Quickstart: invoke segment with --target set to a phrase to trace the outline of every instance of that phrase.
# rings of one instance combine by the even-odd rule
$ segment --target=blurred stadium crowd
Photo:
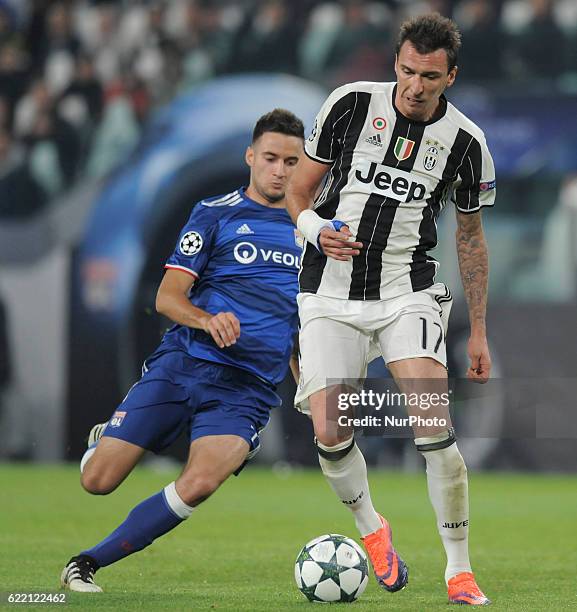
[[[464,44],[459,64],[463,69],[459,80],[497,86],[500,81],[548,87],[574,87],[577,80],[577,2],[573,0],[311,0],[100,0],[0,0],[0,219],[21,219],[33,214],[81,177],[102,177],[137,142],[141,125],[152,110],[169,101],[175,94],[221,74],[262,71],[301,75],[330,87],[352,80],[389,80],[393,78],[394,36],[400,22],[409,15],[436,10],[455,19],[463,30]]]

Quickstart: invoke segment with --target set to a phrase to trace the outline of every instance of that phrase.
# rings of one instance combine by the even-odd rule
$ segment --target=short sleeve
[[[496,184],[494,163],[484,137],[478,139],[471,136],[471,140],[458,171],[457,178],[454,184],[452,200],[460,213],[476,213],[483,207],[490,207],[494,205],[496,193]]]
[[[210,208],[197,204],[193,209],[189,219],[181,231],[174,251],[165,264],[165,269],[172,269],[184,271],[197,279],[201,277],[203,271],[208,263],[218,224]]]
[[[333,91],[322,106],[315,120],[312,131],[305,144],[305,153],[313,160],[323,163],[332,164],[338,157],[342,149],[344,134],[353,114],[357,92],[351,91],[344,86]]]

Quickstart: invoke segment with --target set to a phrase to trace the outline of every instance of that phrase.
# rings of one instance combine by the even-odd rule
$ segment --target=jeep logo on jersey
[[[290,253],[279,251],[275,251],[268,249],[257,248],[255,245],[249,242],[241,242],[234,247],[233,254],[237,262],[246,265],[254,263],[259,255],[266,262],[270,261],[290,267],[300,268],[300,258]]]
[[[423,161],[424,168],[428,171],[434,170],[433,169],[437,163],[439,151],[435,146],[431,146],[431,147],[427,149]]]
[[[363,167],[355,172],[355,176],[362,183],[367,184],[371,184],[373,191],[401,202],[409,202],[413,200],[420,200],[424,198],[426,194],[426,186],[415,181],[410,173],[387,166],[371,162],[368,167]]]
[[[197,254],[202,248],[203,244],[203,240],[201,236],[198,232],[194,231],[188,231],[182,238],[179,245],[179,249],[182,254],[186,256],[191,256]]]

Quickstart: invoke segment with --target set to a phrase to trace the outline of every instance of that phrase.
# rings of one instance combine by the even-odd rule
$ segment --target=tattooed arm
[[[458,259],[461,278],[468,307],[471,332],[468,344],[468,355],[471,363],[466,376],[476,382],[485,383],[489,378],[491,366],[491,361],[486,336],[486,314],[488,279],[488,257],[487,248],[484,236],[480,213],[470,214],[463,214],[457,211],[457,227],[456,238]]]

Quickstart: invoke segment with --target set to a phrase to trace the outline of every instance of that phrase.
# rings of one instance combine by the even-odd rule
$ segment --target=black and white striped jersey
[[[355,300],[385,299],[432,286],[438,264],[428,253],[437,243],[436,219],[448,200],[453,202],[461,213],[475,213],[485,206],[493,206],[495,197],[495,180],[494,165],[482,131],[442,96],[442,112],[427,123],[408,120],[394,106],[396,83],[357,82],[338,88],[329,96],[317,116],[312,132],[305,145],[306,154],[313,160],[331,165],[325,185],[315,202],[314,209],[322,218],[344,221],[363,246],[360,254],[348,262],[334,260],[323,255],[311,244],[307,243],[303,258],[300,279],[300,291]]]

